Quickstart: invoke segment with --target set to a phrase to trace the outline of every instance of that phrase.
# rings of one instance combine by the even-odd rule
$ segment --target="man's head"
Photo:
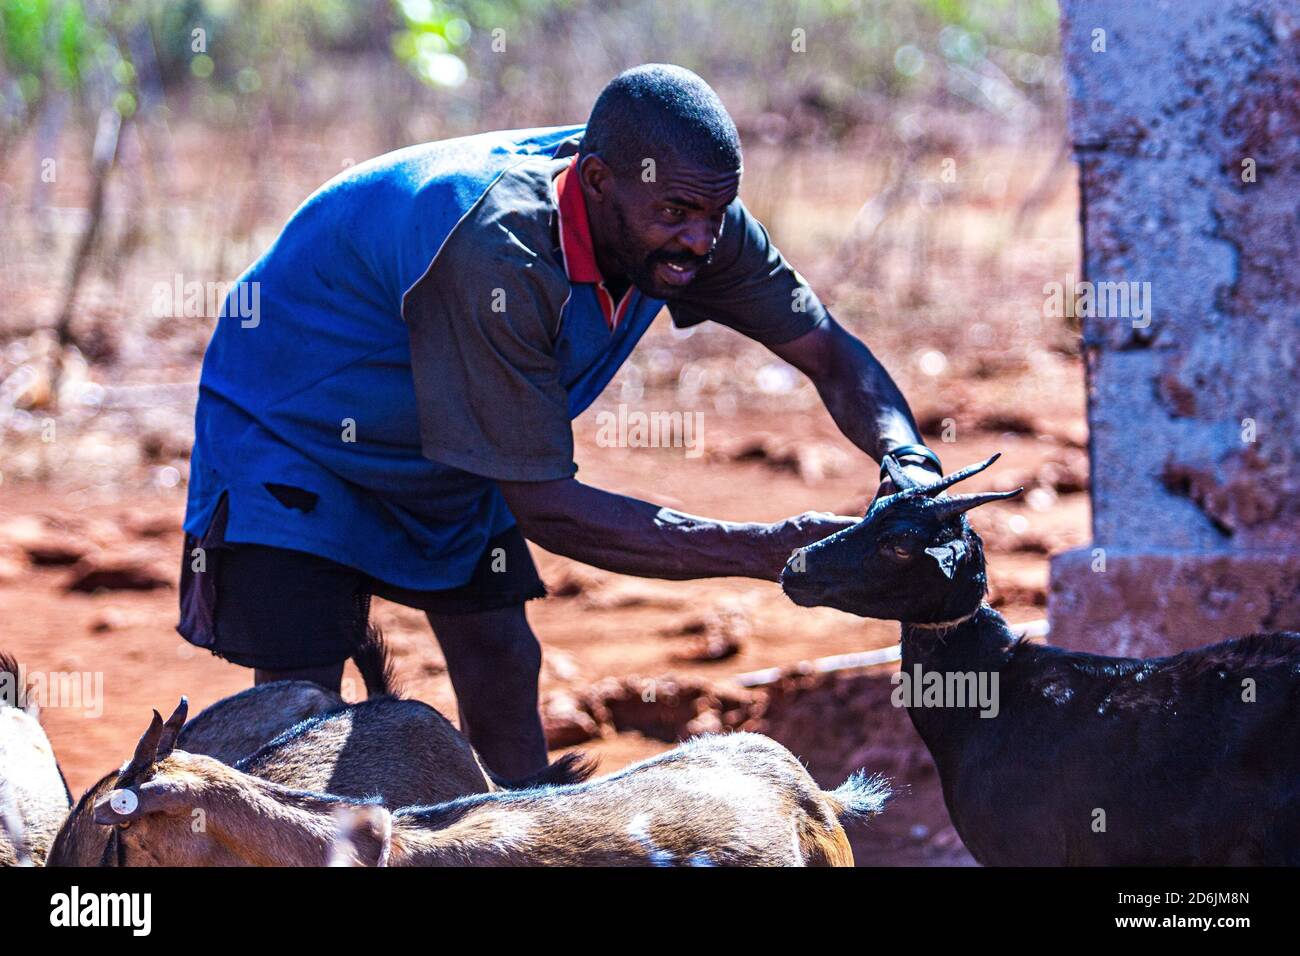
[[[626,277],[647,295],[668,300],[680,294],[711,257],[727,207],[737,196],[743,166],[737,128],[714,91],[694,73],[674,65],[648,64],[623,72],[607,85],[595,103],[580,147],[579,172],[589,215],[598,265],[606,277]]]

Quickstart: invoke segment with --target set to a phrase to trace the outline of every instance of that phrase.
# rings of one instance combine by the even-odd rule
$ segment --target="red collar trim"
[[[570,281],[584,283],[602,283],[603,279],[597,266],[585,204],[576,172],[577,156],[555,178],[561,249],[567,275]]]
[[[630,286],[620,302],[615,304],[605,285],[596,261],[587,213],[576,169],[578,158],[576,154],[569,164],[555,178],[556,205],[558,214],[561,252],[567,276],[571,282],[594,284],[598,301],[608,327],[612,330],[618,326],[626,313],[634,288]]]

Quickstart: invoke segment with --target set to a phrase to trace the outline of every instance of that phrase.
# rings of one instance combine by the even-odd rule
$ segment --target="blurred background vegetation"
[[[1004,137],[1056,121],[1060,106],[1055,0],[513,0],[0,0],[0,175],[8,176],[16,150],[34,149],[31,181],[10,186],[46,217],[36,237],[45,253],[62,237],[72,241],[64,301],[57,311],[62,338],[73,341],[75,291],[107,237],[117,258],[131,255],[148,230],[133,222],[105,238],[106,182],[118,165],[132,165],[141,177],[127,192],[177,178],[177,138],[199,125],[211,139],[250,154],[249,175],[261,177],[271,143],[347,123],[347,144],[337,162],[380,152],[413,142],[484,129],[580,121],[601,85],[618,70],[643,61],[672,61],[701,72],[723,95],[748,143],[815,145],[860,138],[863,131],[906,159],[924,151],[952,151],[953,125],[943,123],[944,111],[978,115],[988,132]],[[60,223],[55,196],[59,166],[87,167],[86,223]],[[228,238],[246,237],[252,225],[244,216]]]
[[[407,109],[439,109],[450,123],[523,110],[533,117],[539,105],[568,116],[581,115],[590,98],[589,77],[602,80],[626,65],[653,60],[672,61],[747,89],[745,109],[786,115],[802,106],[819,117],[799,117],[797,133],[838,133],[898,97],[958,97],[1004,114],[1041,99],[1054,67],[1057,14],[1055,0],[688,0],[593,2],[582,0],[139,0],[3,0],[0,7],[0,115],[6,145],[25,132],[43,111],[65,104],[81,112],[113,107],[123,117],[189,110],[212,122],[239,123],[267,108],[281,118],[329,108],[310,79],[323,61],[364,61],[370,70],[385,72],[395,97],[384,102],[385,119],[397,129]]]
[[[112,383],[193,382],[215,316],[160,313],[155,301],[160,283],[229,283],[269,245],[291,211],[319,185],[356,162],[407,144],[485,130],[581,122],[602,85],[619,70],[641,62],[670,61],[695,70],[716,88],[734,116],[746,147],[743,197],[840,318],[887,355],[897,334],[901,382],[1034,369],[1043,346],[1069,356],[1076,347],[1073,329],[1042,325],[1041,284],[1068,271],[1078,257],[1054,0],[193,0],[0,0],[0,299],[0,438],[32,425],[31,410],[46,407],[89,416],[115,401]],[[657,383],[690,386],[676,398],[695,402],[705,363],[748,402],[815,403],[812,392],[763,353],[704,328],[670,354],[656,347],[658,325],[610,394],[632,400]],[[181,430],[148,454],[185,471],[187,399],[179,397],[163,431]],[[738,398],[721,394],[707,398],[725,415]],[[166,416],[158,396],[141,415]],[[43,474],[47,466],[35,458],[20,471]],[[109,383],[105,396],[84,383]]]

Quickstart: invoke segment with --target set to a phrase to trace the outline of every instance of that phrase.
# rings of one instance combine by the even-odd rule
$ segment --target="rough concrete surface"
[[[1070,646],[1087,632],[1092,646],[1114,653],[1119,645],[1144,654],[1175,640],[1179,647],[1220,639],[1216,628],[1183,627],[1198,597],[1214,593],[1222,607],[1205,604],[1205,619],[1236,627],[1260,620],[1275,629],[1300,629],[1300,420],[1296,394],[1300,323],[1300,222],[1300,8],[1289,2],[1069,0],[1063,5],[1062,45],[1070,81],[1070,125],[1080,176],[1084,280],[1093,283],[1150,283],[1149,313],[1082,316],[1088,384],[1094,546],[1115,552],[1106,575],[1091,573],[1090,561],[1064,556],[1053,563],[1052,642]],[[1163,588],[1200,588],[1200,592],[1141,594]]]

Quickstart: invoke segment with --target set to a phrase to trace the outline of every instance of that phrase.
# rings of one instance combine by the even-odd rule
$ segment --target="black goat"
[[[996,456],[921,489],[893,466],[890,477],[901,491],[876,501],[861,522],[794,554],[782,575],[783,589],[800,606],[826,605],[863,616],[902,621],[902,682],[924,685],[904,695],[912,721],[936,761],[947,807],[958,832],[976,859],[985,865],[1300,865],[1300,633],[1255,634],[1168,657],[1137,659],[1078,653],[1018,640],[995,610],[982,603],[987,588],[982,543],[963,514],[978,505],[1016,495],[1019,491],[936,498],[937,493],[991,465]],[[975,707],[967,697],[977,681],[994,689],[993,707]]]

